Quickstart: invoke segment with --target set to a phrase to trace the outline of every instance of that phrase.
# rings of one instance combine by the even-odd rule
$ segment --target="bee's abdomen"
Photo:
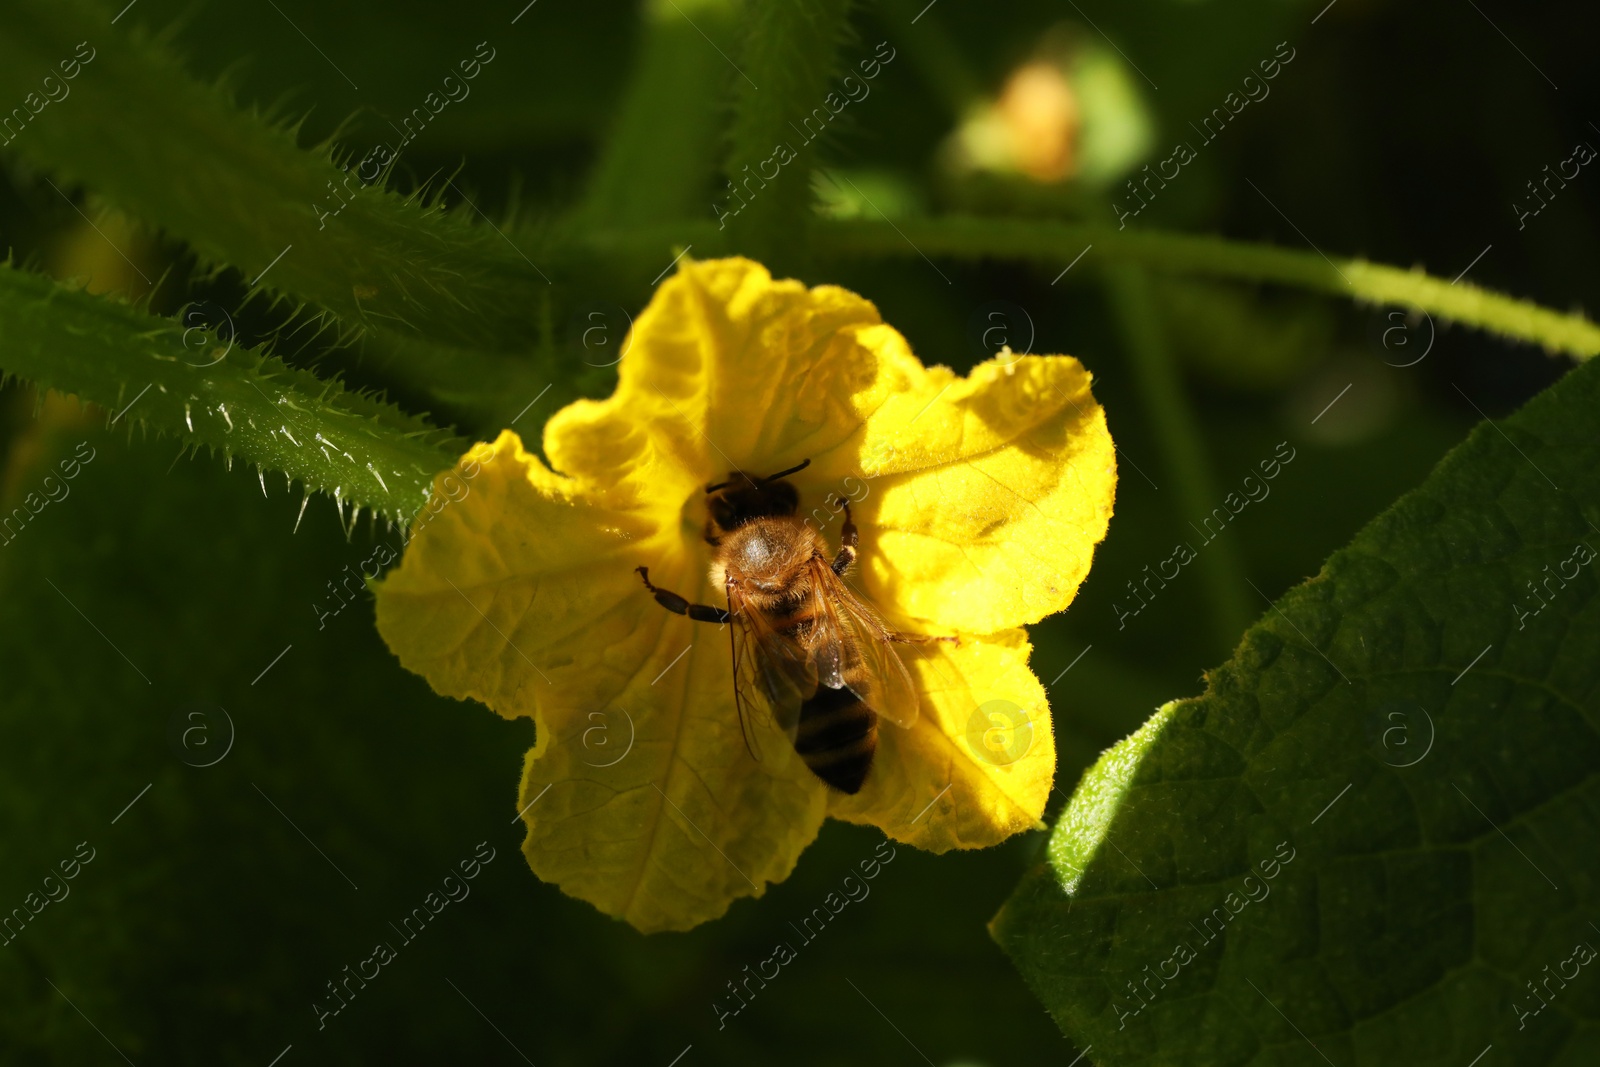
[[[815,614],[810,599],[801,592],[775,599],[763,607],[763,614],[775,633],[803,645],[809,644],[815,625]]]
[[[830,786],[848,794],[855,794],[861,789],[871,765],[877,745],[877,715],[849,689],[823,686],[800,707],[795,748],[809,769]]]

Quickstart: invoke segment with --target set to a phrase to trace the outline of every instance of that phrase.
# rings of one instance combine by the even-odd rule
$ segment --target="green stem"
[[[0,370],[107,407],[117,421],[138,425],[196,448],[205,447],[302,481],[308,490],[321,491],[404,523],[428,501],[433,475],[453,464],[466,444],[391,406],[284,364],[280,360],[230,345],[229,338],[148,315],[134,307],[63,286],[41,275],[0,267]]]
[[[868,219],[819,221],[813,238],[817,254],[836,258],[869,255],[933,256],[1032,260],[1053,271],[1063,268],[1088,247],[1087,263],[1136,263],[1158,271],[1283,284],[1374,303],[1399,306],[1583,359],[1600,352],[1600,326],[1577,314],[1563,314],[1464,282],[1451,283],[1416,270],[1403,270],[1354,258],[1326,259],[1319,254],[1222,239],[1151,231],[1120,230],[1047,221],[949,217],[899,220],[894,226]]]
[[[1221,501],[1200,430],[1184,392],[1180,373],[1166,340],[1157,303],[1144,268],[1123,262],[1104,269],[1110,304],[1123,338],[1147,414],[1163,456],[1164,464],[1176,488],[1180,517],[1208,515]],[[1199,569],[1208,591],[1219,648],[1229,648],[1253,617],[1244,591],[1248,583],[1236,541],[1221,537],[1198,548]]]
[[[576,219],[587,225],[640,225],[698,215],[710,218],[710,187],[723,128],[723,109],[729,78],[738,78],[723,55],[731,50],[740,4],[739,0],[646,0],[643,6],[643,42],[615,122],[591,177]]]
[[[519,236],[520,250],[490,228],[383,190],[377,155],[360,151],[344,170],[330,162],[329,153],[298,150],[292,133],[237,107],[220,91],[192,80],[163,48],[134,33],[108,26],[104,8],[74,0],[13,0],[0,8],[0,100],[38,99],[45,75],[67,93],[3,135],[8,148],[68,183],[77,182],[137,217],[188,241],[206,263],[236,267],[247,278],[329,309],[346,321],[376,331],[505,353],[526,348],[536,294],[548,284],[535,263],[542,251]],[[495,66],[481,66],[479,78],[493,79]],[[75,77],[63,78],[63,62],[75,64]]]
[[[731,151],[726,173],[730,185],[721,191],[713,211],[725,219],[739,248],[771,265],[790,271],[806,261],[806,232],[812,216],[811,174],[816,164],[814,141],[834,115],[825,102],[830,92],[828,82],[840,45],[846,37],[851,0],[758,0],[747,7],[744,47],[739,52]]]

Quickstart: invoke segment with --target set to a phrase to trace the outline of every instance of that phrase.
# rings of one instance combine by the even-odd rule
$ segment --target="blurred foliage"
[[[15,1063],[115,1062],[97,1027],[135,1062],[273,1062],[425,1062],[648,1063],[741,1063],[876,1063],[922,1053],[939,1064],[1069,1063],[1077,1055],[982,928],[1043,847],[1040,834],[985,853],[936,858],[902,848],[867,899],[723,1031],[709,1003],[876,843],[875,835],[831,823],[790,880],[691,935],[643,939],[533,879],[516,854],[514,787],[529,728],[435,697],[381,648],[364,603],[317,626],[330,584],[398,535],[365,521],[347,537],[329,504],[300,494],[182,451],[204,442],[100,428],[122,405],[83,412],[14,382],[0,390],[7,510],[41,486],[49,466],[88,440],[97,457],[0,552],[2,894],[15,907],[83,840],[98,856],[0,955],[0,1040]],[[41,27],[87,10],[97,55],[72,87],[0,147],[0,234],[15,263],[147,300],[151,332],[226,327],[241,347],[387,398],[469,438],[512,424],[527,436],[563,401],[608,392],[619,335],[678,251],[733,248],[715,224],[753,30],[736,3],[506,3],[445,12],[414,0],[382,5],[144,0],[84,7],[20,0],[0,20],[0,115],[20,106],[50,68],[33,62]],[[1593,177],[1585,173],[1521,231],[1511,203],[1590,131],[1582,107],[1598,88],[1577,4],[1488,11],[1444,3],[1141,0],[1078,10],[1040,0],[1007,4],[885,2],[855,5],[826,80],[888,41],[899,53],[790,176],[852,225],[951,210],[1116,231],[1110,190],[949,170],[941,145],[1062,33],[1092,51],[1129,117],[1152,130],[1152,167],[1284,40],[1297,57],[1130,225],[1240,238],[1430,269],[1568,310],[1600,284]],[[1214,588],[1187,574],[1123,629],[1114,606],[1199,515],[1170,464],[1183,447],[1224,493],[1287,439],[1300,456],[1226,533],[1247,578],[1271,597],[1298,581],[1425,473],[1483,414],[1503,415],[1560,376],[1569,361],[1436,320],[1249,283],[1150,275],[1175,398],[1194,426],[1186,444],[1165,441],[1131,351],[1129,322],[1115,318],[1092,237],[1031,256],[830,253],[821,221],[819,254],[790,260],[801,277],[863,292],[928,360],[963,370],[987,356],[982,327],[998,302],[1035,352],[1070,351],[1092,369],[1120,451],[1121,489],[1111,533],[1072,611],[1034,628],[1036,669],[1055,700],[1061,804],[1094,758],[1224,659],[1240,635],[1217,627]],[[500,850],[464,900],[321,1033],[309,1003],[482,840]],[[321,242],[310,197],[399,126],[482,41],[497,58],[405,148],[383,191],[364,191],[331,227],[361,223],[341,252]],[[198,700],[228,709],[236,747],[213,768],[185,766],[168,730]],[[374,316],[360,265],[438,282]],[[237,159],[265,200],[213,180]],[[162,85],[139,81],[139,55],[161,56]],[[0,368],[16,355],[14,326],[0,321]],[[112,377],[134,365],[112,347],[96,358]],[[121,71],[128,92],[97,90],[91,76]],[[289,242],[309,258],[260,271]],[[235,125],[230,100],[272,118]],[[81,292],[37,295],[71,308]],[[156,150],[186,145],[178,166]]]

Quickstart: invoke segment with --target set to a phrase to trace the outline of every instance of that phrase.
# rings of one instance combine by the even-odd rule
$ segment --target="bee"
[[[808,768],[827,785],[848,795],[860,792],[877,750],[879,718],[908,729],[918,717],[919,702],[910,674],[891,643],[923,640],[894,632],[843,580],[858,556],[859,534],[844,499],[839,551],[831,554],[822,534],[797,515],[798,491],[785,479],[809,465],[809,461],[762,478],[734,470],[726,481],[707,486],[706,541],[714,548],[710,576],[726,592],[727,609],[693,603],[650,582],[647,567],[636,568],[646,587],[662,607],[700,622],[729,623],[735,700],[747,749],[758,760],[752,716],[762,703]]]

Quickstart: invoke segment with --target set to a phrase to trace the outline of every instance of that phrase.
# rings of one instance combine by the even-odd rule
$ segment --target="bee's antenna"
[[[759,485],[776,481],[798,472],[808,467],[810,462],[809,457],[796,465],[787,469],[759,479],[750,479],[748,475],[743,476],[754,485]],[[706,493],[712,493],[732,485],[735,479],[730,479],[724,481],[707,485],[705,489]]]
[[[810,462],[809,457],[792,467],[761,479],[763,483],[776,481],[783,478],[798,472],[808,467]]]

